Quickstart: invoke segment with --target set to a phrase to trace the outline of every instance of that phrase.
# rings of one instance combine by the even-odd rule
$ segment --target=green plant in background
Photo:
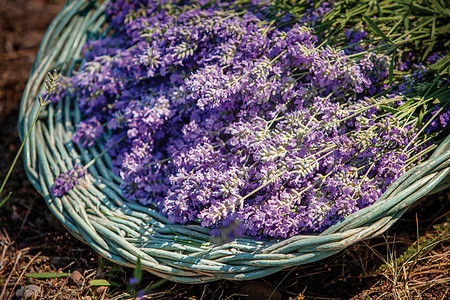
[[[419,258],[423,256],[430,251],[436,246],[444,241],[448,241],[450,236],[449,237],[450,228],[449,224],[450,220],[450,217],[448,217],[444,223],[438,224],[433,226],[433,232],[422,236],[417,235],[417,240],[413,243],[405,250],[401,254],[400,256],[389,263],[388,264],[386,260],[375,272],[375,274],[380,274],[392,266],[401,266],[402,268],[409,264],[409,268],[412,268]]]
[[[128,289],[130,296],[136,298],[140,298],[142,293],[141,291],[136,292],[136,287],[141,283],[142,279],[142,266],[140,258],[138,256],[133,273],[133,277],[129,278]]]
[[[345,29],[351,28],[372,31],[375,35],[363,43],[385,42],[386,49],[403,48],[401,49],[412,48],[422,54],[420,58],[424,60],[434,47],[442,41],[441,46],[448,47],[450,43],[448,39],[450,32],[449,20],[450,16],[450,5],[448,1],[430,0],[417,0],[405,1],[379,0],[381,1],[367,0],[360,1],[352,0],[336,1],[313,1],[316,9],[330,3],[331,9],[322,16],[315,27],[316,32],[329,44],[338,45],[345,43]],[[277,11],[276,15],[280,15],[285,12],[289,12],[296,18],[290,22],[299,22],[310,7],[306,1],[299,2],[290,0],[275,0],[273,6]]]
[[[21,145],[10,167],[6,176],[3,180],[3,182],[0,188],[0,195],[1,195],[8,180],[16,163],[31,132],[39,116],[42,111],[50,102],[49,97],[56,89],[58,87],[61,76],[55,69],[53,73],[49,72],[46,80],[45,81],[45,89],[46,93],[44,98],[39,97],[39,108]],[[8,201],[12,194],[10,191],[7,196],[2,199],[0,203],[0,208]]]
[[[329,11],[317,20],[314,28],[317,36],[321,38],[323,44],[338,46],[344,49],[357,46],[366,49],[351,55],[353,59],[359,59],[368,54],[386,56],[389,73],[384,82],[379,82],[390,86],[381,94],[386,94],[399,85],[405,82],[410,83],[411,89],[403,93],[409,98],[421,97],[426,98],[421,101],[414,101],[415,107],[408,107],[408,111],[412,111],[419,116],[418,123],[422,122],[422,118],[437,104],[443,107],[448,104],[450,97],[449,79],[450,71],[450,54],[444,52],[450,45],[450,2],[442,0],[402,0],[398,1],[386,0],[367,0],[359,1],[346,0],[342,1],[314,1],[314,8],[330,7]],[[272,8],[274,19],[288,12],[295,17],[289,21],[293,23],[300,21],[311,8],[308,1],[274,0]],[[411,64],[417,63],[424,67],[420,75],[415,71],[410,74],[400,70],[399,65],[406,58],[410,59]],[[348,37],[349,31],[367,33],[367,37],[349,45]],[[426,62],[432,52],[442,50],[445,55],[433,63]],[[421,81],[417,80],[417,76],[426,76]]]
[[[419,234],[418,220],[416,218],[417,226],[417,238],[415,242],[410,245],[405,249],[400,251],[396,250],[396,246],[397,242],[395,236],[383,235],[387,253],[383,254],[372,246],[365,243],[368,248],[382,261],[382,265],[365,274],[369,276],[377,276],[382,275],[389,283],[393,288],[389,290],[384,289],[378,291],[374,290],[375,293],[383,293],[378,297],[382,297],[389,292],[398,299],[411,298],[411,294],[417,285],[422,286],[430,286],[434,284],[438,284],[448,282],[448,278],[438,278],[429,282],[417,281],[413,278],[422,272],[425,261],[431,259],[437,255],[429,254],[435,247],[449,240],[449,223],[450,219],[448,216],[444,222],[433,226],[433,230],[421,236]]]

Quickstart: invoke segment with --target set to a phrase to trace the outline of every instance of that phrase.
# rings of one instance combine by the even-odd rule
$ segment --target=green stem
[[[46,105],[47,97],[43,104],[40,105],[38,112],[37,112],[33,121],[16,155],[10,168],[9,169],[7,174],[0,188],[0,194],[1,194],[11,174],[13,169],[19,158],[25,144],[40,114],[42,110]]]
[[[288,172],[286,171],[288,170],[283,170],[285,171],[281,172],[273,177],[266,183],[258,187],[254,190],[243,197],[239,200],[243,201],[259,191],[260,190],[265,187],[269,184],[276,180],[278,178]]]
[[[406,149],[408,149],[415,141],[423,131],[423,130],[429,126],[432,121],[436,118],[445,107],[446,106],[443,106],[431,117],[429,121],[425,124],[408,144],[405,148]]]
[[[372,105],[359,109],[355,110],[355,113],[352,114],[346,117],[333,122],[325,125],[326,126],[321,126],[318,128],[316,129],[330,128],[330,127],[354,117],[357,116],[371,108],[381,105],[389,103],[398,101],[400,98],[401,97],[397,97],[390,99],[386,99],[382,101],[376,103]]]
[[[418,153],[412,157],[407,160],[405,164],[402,168],[402,171],[404,171],[409,165],[417,160],[422,156],[423,156],[432,151],[436,148],[438,147],[436,146],[438,145],[434,144],[432,145]]]
[[[361,179],[361,180],[358,185],[357,188],[360,189],[365,179],[368,178],[368,175],[370,171],[371,171],[375,164],[375,162],[372,162],[370,165],[370,166],[367,171]],[[357,192],[357,191],[356,187],[352,196],[352,198],[354,198]]]

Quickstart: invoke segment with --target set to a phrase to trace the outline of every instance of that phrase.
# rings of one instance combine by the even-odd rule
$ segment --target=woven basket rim
[[[24,157],[25,169],[32,184],[44,197],[50,210],[75,237],[88,244],[100,255],[121,265],[133,267],[139,257],[143,269],[169,280],[186,283],[202,283],[221,279],[238,280],[248,280],[266,276],[286,268],[319,260],[332,255],[359,241],[379,235],[389,228],[409,207],[425,195],[450,187],[450,136],[445,139],[427,161],[411,169],[402,176],[372,205],[353,214],[319,234],[304,234],[285,239],[270,239],[256,240],[251,237],[243,237],[221,245],[210,242],[209,230],[197,225],[182,225],[172,224],[155,209],[123,200],[118,186],[120,179],[111,172],[111,159],[107,156],[97,161],[88,171],[90,175],[65,196],[56,199],[48,190],[58,173],[66,171],[76,163],[86,163],[103,150],[100,146],[85,149],[75,146],[71,139],[75,123],[80,122],[80,113],[72,99],[67,97],[57,104],[49,106],[47,112],[42,114],[25,146]],[[19,117],[19,133],[22,141],[38,109],[37,96],[41,93],[47,72],[56,69],[68,76],[82,57],[81,51],[86,39],[105,35],[107,31],[104,26],[107,21],[103,5],[98,5],[97,1],[69,0],[49,27],[40,47],[22,98]]]

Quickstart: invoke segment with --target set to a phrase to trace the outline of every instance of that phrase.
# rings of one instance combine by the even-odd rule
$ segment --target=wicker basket
[[[67,97],[55,105],[50,105],[40,117],[26,145],[24,158],[27,174],[34,187],[43,195],[51,211],[75,237],[88,244],[102,256],[121,265],[133,267],[139,257],[145,270],[173,281],[188,283],[201,283],[220,279],[247,280],[262,277],[286,268],[319,260],[334,254],[359,241],[379,235],[391,226],[409,207],[423,196],[447,188],[450,184],[450,136],[440,145],[429,160],[410,170],[392,185],[375,204],[355,213],[318,235],[300,235],[284,240],[269,239],[257,241],[250,237],[243,237],[221,245],[212,243],[207,229],[197,225],[172,225],[153,208],[127,202],[123,199],[119,187],[120,179],[111,172],[111,159],[105,156],[88,169],[90,175],[64,197],[54,198],[48,190],[57,175],[78,163],[85,164],[104,149],[97,147],[81,149],[74,145],[71,139],[75,124],[80,121],[80,114],[75,100]],[[56,69],[64,75],[70,75],[76,66],[83,62],[81,51],[87,39],[98,38],[107,34],[108,28],[104,7],[95,1],[69,0],[61,12],[50,26],[43,40],[22,99],[19,123],[19,133],[23,139],[38,109],[37,97],[42,91],[47,72]]]

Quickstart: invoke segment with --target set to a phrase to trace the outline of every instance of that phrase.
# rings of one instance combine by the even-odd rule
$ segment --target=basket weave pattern
[[[450,187],[450,136],[439,146],[429,160],[411,169],[393,184],[376,203],[355,213],[318,235],[300,235],[284,240],[269,239],[257,241],[250,237],[243,237],[224,244],[215,244],[210,241],[209,230],[197,225],[173,225],[155,209],[126,201],[122,198],[119,186],[121,181],[111,170],[111,159],[106,155],[88,169],[89,176],[65,196],[58,198],[52,196],[49,189],[57,175],[68,170],[76,163],[85,164],[104,150],[97,146],[85,149],[75,146],[71,139],[75,126],[81,118],[75,99],[67,97],[55,105],[50,105],[47,111],[42,113],[25,147],[24,157],[27,174],[34,187],[43,195],[51,211],[74,236],[87,243],[102,256],[119,264],[132,267],[140,257],[143,269],[173,281],[188,283],[201,283],[220,279],[245,280],[259,278],[289,267],[316,261],[334,254],[359,241],[379,235],[387,229],[414,203],[424,196]],[[87,40],[104,36],[108,33],[107,19],[102,6],[93,1],[69,0],[61,12],[50,26],[45,36],[30,75],[22,100],[19,121],[19,133],[23,139],[38,109],[37,97],[43,90],[46,73],[56,68],[62,75],[71,75],[75,68],[83,61],[82,48]]]

